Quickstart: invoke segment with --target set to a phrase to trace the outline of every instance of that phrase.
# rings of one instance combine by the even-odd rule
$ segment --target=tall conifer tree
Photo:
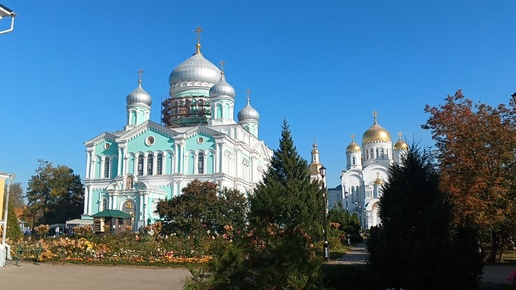
[[[439,187],[439,174],[431,160],[429,153],[412,146],[402,165],[396,164],[389,169],[389,178],[383,189],[383,194],[380,200],[380,216],[382,223],[379,227],[372,228],[368,243],[369,259],[373,272],[377,274],[382,287],[388,288],[393,287],[407,289],[477,289],[482,269],[482,258],[478,252],[478,242],[476,232],[473,228],[464,226],[457,228],[452,227],[452,206]]]
[[[258,184],[254,194],[251,198],[250,219],[251,226],[262,226],[269,223],[278,225],[284,228],[289,228],[300,227],[312,237],[320,237],[322,231],[323,203],[320,187],[318,184],[311,182],[308,164],[298,153],[291,135],[287,121],[284,119],[279,147],[274,153],[269,167],[264,176],[263,181]]]

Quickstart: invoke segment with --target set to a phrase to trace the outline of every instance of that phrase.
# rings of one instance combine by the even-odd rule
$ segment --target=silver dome
[[[220,80],[220,70],[212,63],[203,57],[199,50],[198,52],[175,68],[169,76],[170,94],[172,97],[176,94],[186,90],[202,88],[205,89],[209,89]]]
[[[238,113],[237,117],[239,121],[239,122],[246,121],[254,121],[258,122],[260,117],[258,112],[253,108],[251,107],[250,102],[250,98],[247,98],[247,105]]]
[[[152,103],[152,99],[150,95],[143,89],[141,85],[141,81],[139,81],[139,83],[138,88],[137,88],[128,95],[127,94],[126,100],[126,104],[131,106],[138,105],[143,105],[148,106],[150,107]]]
[[[229,97],[234,99],[236,95],[235,89],[228,83],[227,82],[224,73],[221,73],[221,76],[219,81],[212,87],[211,88],[209,92],[210,98],[222,97],[223,96]]]

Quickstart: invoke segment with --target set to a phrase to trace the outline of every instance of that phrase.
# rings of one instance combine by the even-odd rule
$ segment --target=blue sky
[[[507,102],[516,89],[516,0],[486,1],[418,1],[343,0],[323,1],[135,1],[131,0],[119,1],[26,1],[2,0],[2,4],[17,12],[14,32],[0,35],[0,89],[2,137],[0,144],[0,171],[15,174],[24,187],[37,168],[39,159],[68,166],[83,178],[86,161],[84,142],[102,133],[122,129],[126,121],[125,96],[137,87],[138,70],[143,68],[143,87],[153,97],[152,120],[159,123],[161,100],[167,97],[169,72],[195,52],[196,35],[193,31],[198,25],[204,29],[201,41],[203,55],[215,64],[224,61],[227,80],[237,91],[235,114],[245,106],[246,89],[251,89],[251,104],[261,113],[260,136],[272,149],[277,148],[283,118],[288,120],[297,149],[309,161],[313,140],[316,135],[322,163],[328,168],[328,186],[338,186],[340,173],[345,167],[345,149],[354,133],[359,143],[363,134],[373,123],[372,111],[377,111],[380,125],[388,129],[395,143],[399,130],[407,141],[415,140],[429,146],[433,144],[429,132],[420,128],[429,116],[423,112],[425,104],[440,105],[447,95],[461,88],[468,99],[493,105]],[[10,21],[3,19],[0,26],[5,27]]]

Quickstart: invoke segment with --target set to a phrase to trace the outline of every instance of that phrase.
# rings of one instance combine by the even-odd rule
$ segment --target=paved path
[[[337,258],[337,263],[342,264],[365,264],[367,260],[367,255],[368,255],[365,242],[358,244],[351,248],[351,250],[345,254],[345,255],[338,259]]]
[[[77,290],[106,289],[136,289],[140,290],[145,289],[183,289],[182,283],[190,273],[186,268],[148,268],[134,267],[100,266],[42,263],[38,265],[33,263],[24,261],[20,262],[19,266],[15,266],[15,261],[7,261],[6,266],[0,268],[0,288],[3,290],[15,290],[36,289],[41,290],[60,289],[64,290],[68,289]]]
[[[507,279],[512,270],[516,268],[516,266],[508,266],[499,265],[495,266],[485,266],[483,269],[484,272],[482,280],[483,283],[490,283],[503,284],[510,283]],[[366,243],[360,243],[355,246],[347,253],[336,261],[336,263],[343,264],[351,265],[356,264],[366,264],[368,251],[367,253]]]

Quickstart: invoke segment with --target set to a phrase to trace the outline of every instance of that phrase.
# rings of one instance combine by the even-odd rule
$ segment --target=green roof
[[[132,218],[132,215],[123,212],[119,210],[115,210],[109,209],[92,215],[92,217],[96,218],[98,217],[102,217],[121,218]]]

